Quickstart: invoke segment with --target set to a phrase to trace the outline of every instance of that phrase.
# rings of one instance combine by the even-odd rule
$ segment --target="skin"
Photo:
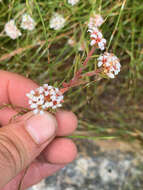
[[[72,112],[68,111],[63,111],[61,110],[56,113],[55,117],[58,124],[58,128],[56,132],[56,136],[50,143],[41,153],[30,165],[24,177],[22,184],[22,189],[27,188],[37,183],[44,178],[49,176],[65,166],[67,164],[73,161],[76,157],[77,151],[75,144],[69,139],[64,137],[74,132],[77,126],[77,118]],[[0,106],[4,103],[11,104],[27,108],[29,107],[27,97],[24,95],[29,91],[38,87],[38,85],[32,81],[21,76],[16,74],[4,71],[0,71],[1,80],[0,83]],[[11,108],[0,109],[0,123],[2,129],[9,123],[10,118],[14,116],[17,112]],[[24,174],[24,171],[22,171],[15,177],[3,188],[0,190],[17,190],[20,182]],[[19,120],[23,120],[22,116]],[[5,181],[9,181],[6,178]],[[1,159],[0,163],[2,163]]]

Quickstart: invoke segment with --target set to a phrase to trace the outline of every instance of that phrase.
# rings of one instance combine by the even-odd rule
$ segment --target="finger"
[[[22,189],[26,189],[31,186],[38,183],[39,182],[43,179],[51,175],[59,170],[65,166],[66,165],[54,165],[46,163],[40,163],[36,161],[29,166],[29,167],[25,175],[25,177],[23,172],[17,176],[11,181],[3,188],[0,190],[17,190],[19,186],[19,184],[22,178]],[[22,177],[24,176],[24,178]]]
[[[57,135],[60,136],[64,136],[69,135],[74,132],[74,131],[77,127],[77,118],[73,112],[69,111],[58,111],[56,114],[56,119],[58,123],[58,128],[56,132]]]
[[[57,138],[55,139],[46,147],[42,153],[42,155],[44,159],[45,162],[48,162],[54,164],[66,164],[71,162],[76,158],[77,154],[77,149],[74,143],[71,139],[61,138]]]
[[[77,126],[77,119],[75,115],[75,114],[70,111],[58,111],[56,114],[56,118],[58,125],[58,127],[56,133],[57,136],[65,136],[70,134],[73,133]],[[17,115],[18,113],[10,108],[5,108],[1,110],[0,111],[0,124],[3,125],[7,125],[9,123],[10,119]],[[19,117],[19,120],[26,120],[29,116],[24,115],[24,116]]]
[[[0,74],[1,78],[0,83],[0,105],[4,103],[9,104],[11,104],[23,107],[29,107],[28,104],[28,98],[26,97],[26,93],[33,89],[37,88],[38,86],[38,85],[29,79],[26,78],[17,74],[4,71],[0,70]]]
[[[6,125],[9,123],[12,118],[18,114],[16,111],[11,108],[6,107],[2,109],[0,109],[0,124],[1,126]]]
[[[49,176],[53,175],[53,173],[57,172],[57,171],[65,166],[66,165],[54,165],[46,163],[44,163],[36,162],[32,164],[29,169],[29,173],[28,171],[24,179],[24,183],[22,184],[24,184],[22,188],[24,188],[24,189],[29,187],[39,182],[43,179]],[[32,180],[28,180],[30,179],[33,174],[33,178]]]
[[[51,114],[47,113],[47,112],[42,115],[38,114],[39,115],[31,115],[32,112],[27,113],[27,115],[31,116],[25,121],[24,121],[12,123],[4,127],[0,128],[0,173],[2,173],[2,175],[0,175],[0,188],[1,188],[6,184],[13,178],[21,171],[25,168],[38,156],[51,141],[55,136],[55,132],[57,127],[57,123],[55,118]]]
[[[73,133],[77,126],[77,119],[75,115],[75,114],[70,111],[58,111],[55,115],[58,126],[58,127],[56,131],[56,136],[62,136],[71,135],[69,134]],[[20,120],[27,119],[27,117],[23,116],[20,119]]]

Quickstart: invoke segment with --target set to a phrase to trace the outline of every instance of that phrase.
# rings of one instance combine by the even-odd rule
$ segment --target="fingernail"
[[[45,142],[45,141],[49,139],[53,136],[54,136],[57,126],[57,124],[56,120],[53,115],[52,115],[48,113],[44,113],[43,115],[37,114],[39,115],[35,115],[32,117],[27,121],[26,122],[25,128],[29,134],[35,142],[37,144],[41,144]]]

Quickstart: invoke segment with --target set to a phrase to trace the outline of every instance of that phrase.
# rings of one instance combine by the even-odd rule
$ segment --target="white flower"
[[[102,25],[104,21],[101,15],[99,14],[95,14],[91,17],[90,17],[88,25],[88,28],[91,29],[95,27],[100,27]]]
[[[54,14],[50,20],[50,28],[54,29],[55,30],[59,30],[64,27],[66,19],[65,21],[65,18],[63,16],[57,13],[54,13]]]
[[[73,6],[79,2],[79,0],[68,0],[68,3],[72,5]]]
[[[29,103],[31,109],[33,110],[34,114],[39,114],[37,113],[43,114],[44,112],[49,110],[49,108],[51,109],[55,109],[62,106],[63,98],[64,98],[62,94],[59,89],[52,86],[47,85],[49,84],[44,84],[44,85],[40,87],[35,90],[31,90],[29,94],[28,92],[26,95],[29,99],[28,103]]]
[[[32,31],[35,27],[36,23],[35,22],[31,16],[27,14],[24,14],[22,17],[21,28],[25,29],[23,30],[28,30]]]
[[[67,42],[71,47],[75,47],[74,46],[76,43],[74,39],[73,38],[69,38]]]
[[[89,33],[90,31],[90,36],[91,40],[90,45],[93,46],[95,45],[96,46],[101,50],[104,50],[105,48],[106,43],[106,39],[104,39],[102,33],[98,30],[99,29],[95,27],[93,28],[88,30]]]
[[[115,55],[111,53],[105,52],[104,54],[99,56],[98,61],[98,67],[102,67],[103,69],[103,71],[107,76],[111,78],[115,78],[115,74],[116,76],[120,71],[121,65],[119,60]]]
[[[15,24],[14,20],[11,20],[5,24],[4,31],[6,32],[7,36],[8,36],[12,39],[14,40],[15,39],[22,35],[20,31],[20,29],[19,31]]]

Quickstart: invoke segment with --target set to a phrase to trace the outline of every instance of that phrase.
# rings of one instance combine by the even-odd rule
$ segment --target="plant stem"
[[[91,50],[87,56],[87,57],[83,63],[83,66],[86,66],[87,64],[87,63],[91,57],[94,52],[96,48],[94,45]]]
[[[89,60],[94,52],[96,48],[94,45],[93,47],[87,56],[87,58],[85,60],[82,65],[84,66],[82,67],[77,71],[75,75],[68,83],[64,83],[63,86],[68,88],[69,87],[73,86],[73,84],[74,84],[79,80],[77,79],[81,78],[81,74],[82,72],[86,67]]]

